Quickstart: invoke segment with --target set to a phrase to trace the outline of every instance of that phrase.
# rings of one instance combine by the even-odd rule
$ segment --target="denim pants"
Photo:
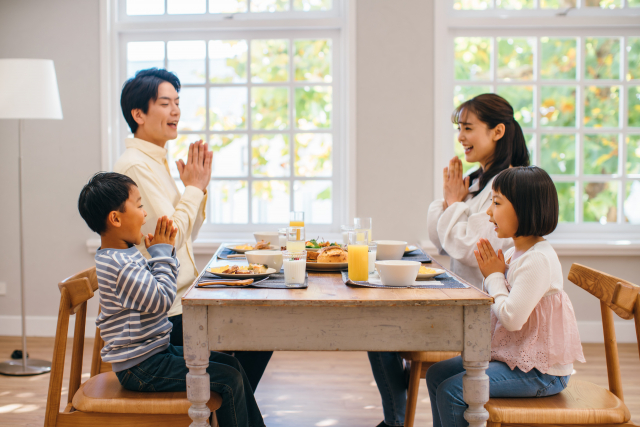
[[[232,427],[264,427],[265,425],[247,378],[241,365],[234,357],[223,353],[211,352],[209,366],[206,371],[210,376],[210,390],[219,393],[222,397],[222,404],[216,415],[220,425]],[[168,349],[152,356],[135,366],[116,373],[121,385],[126,389],[134,391],[159,392],[175,392],[186,391],[186,376],[189,371],[184,360],[183,348],[169,344]]]
[[[469,426],[463,415],[468,406],[463,399],[463,389],[462,378],[465,372],[463,365],[462,358],[458,356],[432,365],[427,372],[426,378],[431,404],[434,427],[456,427]],[[518,368],[511,370],[507,364],[497,361],[491,361],[486,372],[490,380],[490,397],[541,397],[554,395],[566,388],[570,375],[564,376],[545,375],[535,368],[526,373]]]
[[[240,362],[245,372],[254,393],[262,376],[273,353],[272,351],[236,351],[231,354]],[[170,343],[175,346],[183,346],[183,338],[182,315],[168,317],[173,326],[170,336]]]
[[[381,396],[384,418],[384,422],[390,426],[403,426],[404,422],[407,398],[407,392],[409,375],[409,371],[404,368],[403,360],[398,352],[368,352],[368,355],[375,381]]]

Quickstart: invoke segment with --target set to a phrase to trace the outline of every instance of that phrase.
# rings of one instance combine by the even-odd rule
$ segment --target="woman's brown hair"
[[[466,101],[456,108],[452,114],[452,122],[457,125],[460,121],[462,115],[466,115],[470,112],[476,115],[479,120],[486,124],[489,129],[493,129],[500,123],[504,124],[505,130],[503,137],[497,141],[494,153],[486,169],[480,168],[469,175],[471,181],[479,179],[479,190],[473,193],[474,197],[484,189],[489,181],[499,173],[511,166],[530,166],[529,155],[523,133],[519,123],[515,120],[513,108],[508,101],[496,94],[488,93],[479,95]]]

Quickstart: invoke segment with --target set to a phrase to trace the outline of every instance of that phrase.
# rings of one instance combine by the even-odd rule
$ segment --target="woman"
[[[450,270],[477,287],[481,287],[483,278],[474,254],[479,238],[487,239],[496,251],[501,248],[503,253],[513,245],[512,239],[498,239],[486,212],[491,202],[491,184],[496,175],[511,166],[529,166],[529,156],[521,127],[513,116],[513,107],[503,98],[494,94],[482,94],[465,102],[455,109],[451,121],[459,127],[458,141],[463,145],[466,162],[478,164],[478,169],[464,178],[461,159],[454,157],[443,171],[443,198],[431,203],[427,217],[429,237],[441,254],[450,256]],[[377,385],[382,397],[384,420],[378,427],[404,426],[408,375],[404,368],[402,359],[398,352],[369,352],[369,358]]]

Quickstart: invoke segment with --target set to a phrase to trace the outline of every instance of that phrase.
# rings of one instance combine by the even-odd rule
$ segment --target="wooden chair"
[[[64,280],[58,285],[61,293],[61,297],[45,416],[45,427],[85,426],[126,427],[187,426],[192,422],[187,413],[190,405],[185,392],[134,392],[126,390],[121,386],[109,363],[101,363],[100,352],[104,344],[96,327],[96,339],[94,344],[90,378],[81,385],[81,378],[86,320],[87,302],[98,288],[95,266]],[[74,331],[67,405],[63,411],[59,413],[69,319],[72,314],[76,315]],[[211,425],[217,426],[214,411],[221,407],[222,400],[219,394],[211,391],[211,397],[207,405],[212,412]]]
[[[413,427],[415,417],[420,380],[426,378],[426,373],[429,367],[437,362],[458,356],[460,352],[432,351],[427,352],[401,352],[400,354],[403,359],[410,363],[410,376],[407,394],[407,400],[404,427]]]
[[[640,287],[602,272],[577,264],[572,264],[568,279],[600,300],[603,327],[609,390],[600,387],[592,383],[575,379],[571,379],[567,388],[555,396],[539,398],[493,398],[485,405],[490,415],[487,427],[530,426],[577,426],[594,425],[610,427],[635,426],[630,421],[630,413],[624,402],[614,325],[613,312],[625,319],[634,319],[637,337],[640,346]]]

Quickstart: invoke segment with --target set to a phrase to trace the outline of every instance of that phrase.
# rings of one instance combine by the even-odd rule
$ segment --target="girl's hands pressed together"
[[[145,247],[148,249],[150,246],[158,244],[168,244],[175,247],[175,239],[178,231],[177,227],[173,227],[173,220],[167,218],[167,216],[161,216],[158,220],[154,236],[153,234],[149,234],[145,238]]]
[[[504,274],[506,270],[506,266],[503,254],[501,248],[496,255],[496,253],[490,243],[487,239],[480,239],[477,244],[478,250],[473,250],[482,274],[485,278],[494,273],[500,273]]]
[[[469,177],[463,177],[463,166],[461,161],[458,157],[454,157],[450,160],[449,167],[444,168],[443,173],[443,194],[445,200],[444,205],[445,208],[455,203],[464,201],[469,193]]]

